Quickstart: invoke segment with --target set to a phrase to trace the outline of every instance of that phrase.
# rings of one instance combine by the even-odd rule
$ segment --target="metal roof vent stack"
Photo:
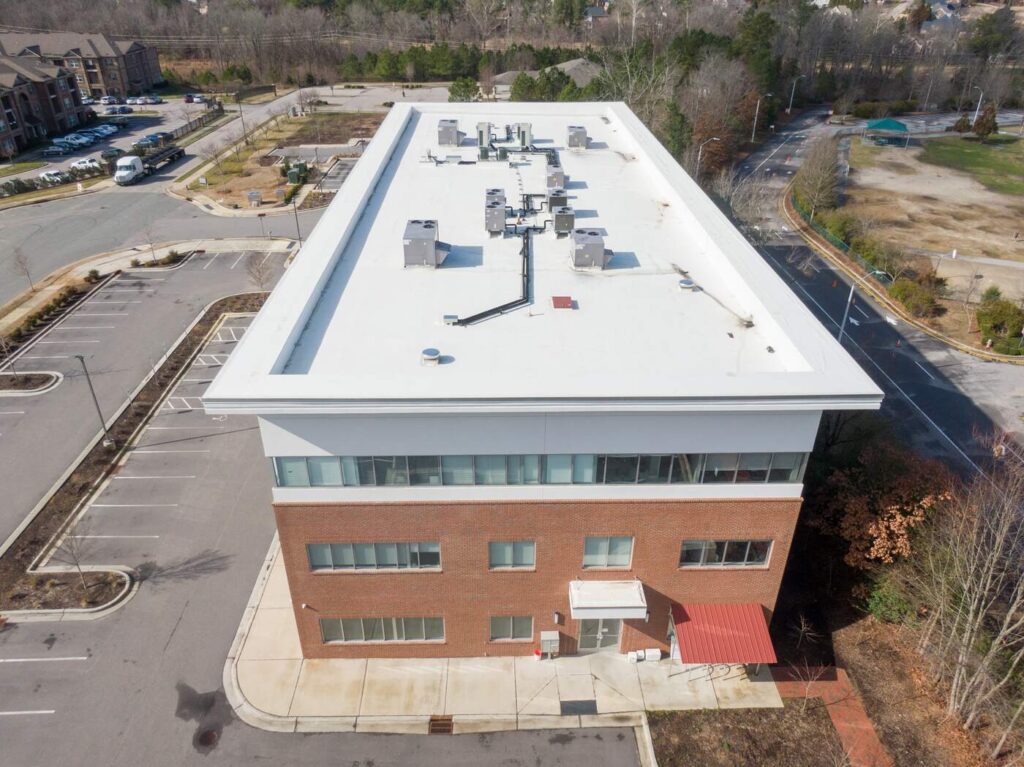
[[[454,119],[442,119],[438,121],[438,144],[442,146],[458,146],[460,141],[458,125],[458,121]]]
[[[561,206],[552,209],[553,224],[553,228],[556,235],[563,236],[570,234],[573,230],[575,226],[575,213],[573,208],[568,206]]]
[[[478,148],[482,148],[489,147],[491,140],[491,134],[492,124],[489,122],[479,122],[477,125],[477,144]]]
[[[549,166],[547,170],[546,181],[546,187],[549,189],[564,188],[566,184],[566,176],[564,171],[561,167]]]
[[[410,220],[407,224],[403,238],[404,254],[404,266],[426,266],[435,267],[440,266],[447,254],[447,248],[438,241],[438,233],[437,220]]]
[[[520,146],[525,148],[532,145],[532,127],[531,123],[525,122],[515,124],[516,139]]]
[[[579,148],[584,149],[588,147],[589,140],[585,126],[568,126],[567,131],[567,147],[572,148]]]
[[[603,269],[607,266],[608,258],[604,245],[604,238],[597,230],[585,229],[575,229],[572,234],[572,243],[571,248],[572,264],[574,268],[596,268]]]
[[[421,351],[421,364],[428,366],[436,366],[440,364],[440,358],[441,356],[439,350],[435,348],[426,348]]]
[[[681,291],[688,292],[694,292],[700,290],[699,285],[693,280],[689,278],[683,278],[678,281],[678,286]]]
[[[564,188],[552,188],[548,190],[547,195],[548,210],[551,211],[558,207],[564,207],[568,205],[568,196]]]

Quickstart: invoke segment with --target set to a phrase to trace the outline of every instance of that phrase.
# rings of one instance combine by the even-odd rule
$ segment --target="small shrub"
[[[90,284],[97,283],[100,279],[100,272],[96,269],[90,269],[85,278],[85,281]]]
[[[937,306],[937,293],[936,288],[919,283],[905,277],[900,277],[889,288],[890,295],[902,304],[913,316],[921,318],[933,316]]]
[[[901,623],[908,619],[913,613],[913,609],[909,601],[891,582],[884,580],[874,586],[867,600],[867,608],[871,615],[881,622],[888,623]]]
[[[1002,298],[1001,290],[996,285],[991,285],[982,293],[981,300],[983,304],[996,301]]]
[[[134,268],[138,268],[141,267],[141,261],[137,258],[133,258],[130,262],[130,266]]]
[[[1023,354],[1021,333],[1024,328],[1024,310],[1012,302],[1000,298],[983,302],[977,311],[977,317],[983,340],[992,344],[992,348],[999,353],[1017,355]]]
[[[840,209],[820,211],[816,217],[816,222],[836,238],[846,243],[850,243],[860,230],[860,222],[855,216],[848,212]]]

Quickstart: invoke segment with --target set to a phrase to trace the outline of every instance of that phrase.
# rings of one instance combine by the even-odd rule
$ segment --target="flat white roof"
[[[396,104],[204,399],[208,412],[415,412],[443,408],[503,411],[550,409],[874,408],[882,393],[639,121],[622,103]],[[522,284],[521,237],[489,235],[484,226],[484,190],[501,187],[511,208],[520,209],[521,195],[545,193],[547,160],[540,150],[555,150],[568,179],[566,191],[579,228],[600,232],[611,255],[607,269],[574,269],[570,261],[570,238],[558,238],[549,227],[531,238],[529,302],[524,306],[469,326],[446,325],[444,315],[467,316],[519,298]],[[403,235],[409,219],[433,219],[450,252],[440,268],[404,267]],[[510,161],[477,160],[476,124],[490,121],[502,147],[506,124],[530,122],[536,154],[510,155]],[[438,120],[454,118],[465,135],[459,147],[438,146]],[[587,149],[566,149],[567,126],[584,125],[591,143]],[[439,349],[441,365],[423,365],[421,350]],[[540,227],[550,216],[546,208],[522,221]],[[573,309],[554,309],[555,296],[571,297]],[[680,290],[683,276],[698,283],[700,291]]]
[[[614,581],[592,580],[575,580],[570,582],[569,596],[571,618],[617,618],[630,619],[643,618],[648,610],[642,582],[638,580]]]

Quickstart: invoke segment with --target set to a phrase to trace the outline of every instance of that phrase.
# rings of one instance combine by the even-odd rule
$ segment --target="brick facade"
[[[668,652],[668,609],[672,602],[758,602],[770,613],[774,607],[801,503],[800,499],[737,500],[363,503],[319,505],[275,504],[275,512],[303,653],[307,658],[528,655],[538,646],[540,630],[560,630],[562,653],[574,653],[579,624],[570,617],[568,586],[573,579],[629,580],[637,577],[644,583],[650,620],[624,620],[620,652],[657,647]],[[305,548],[306,543],[377,542],[406,542],[440,541],[442,571],[311,572]],[[319,617],[445,617],[444,643],[324,644],[319,633]],[[682,539],[773,539],[773,548],[767,568],[679,569],[678,560]],[[584,536],[629,534],[635,538],[630,568],[582,569]],[[488,571],[488,542],[505,540],[535,540],[536,568],[530,571]],[[505,615],[533,615],[534,635],[530,642],[489,642],[489,617]],[[562,618],[557,626],[553,621],[556,610]]]

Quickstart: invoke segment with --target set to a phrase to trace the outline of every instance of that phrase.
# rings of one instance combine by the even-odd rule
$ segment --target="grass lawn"
[[[919,157],[921,161],[961,171],[971,175],[990,190],[1007,194],[1024,195],[1024,140],[1008,136],[993,136],[984,143],[975,138],[945,137],[923,141],[923,150]]]
[[[13,165],[7,164],[0,165],[0,177],[11,175],[39,168],[47,164],[42,161],[28,161],[26,162],[15,162]]]
[[[883,148],[872,144],[868,144],[855,137],[850,142],[849,164],[852,169],[871,167],[878,161],[878,157]]]
[[[739,709],[701,710],[649,713],[649,721],[656,757],[660,767],[690,767],[697,764],[706,767],[826,767],[843,764],[843,748],[821,699],[813,698],[805,702],[786,698],[782,709]]]

